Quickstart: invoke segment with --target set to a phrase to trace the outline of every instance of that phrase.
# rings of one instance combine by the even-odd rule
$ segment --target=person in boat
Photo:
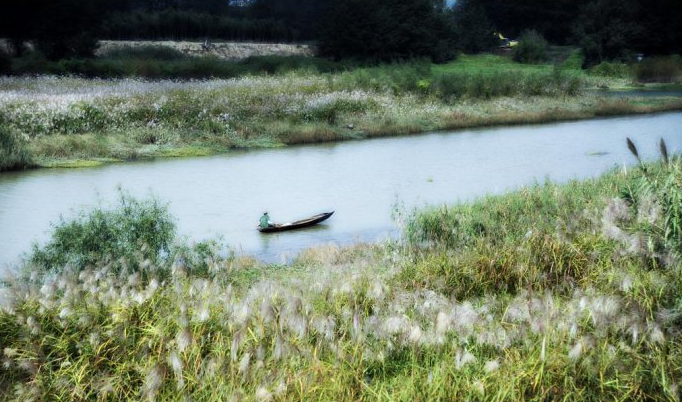
[[[270,219],[268,212],[264,212],[263,216],[260,219],[260,228],[267,228],[273,226],[273,223]]]

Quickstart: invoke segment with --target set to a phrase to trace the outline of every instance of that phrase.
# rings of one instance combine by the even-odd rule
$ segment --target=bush
[[[166,206],[161,204],[155,198],[139,200],[120,192],[118,208],[112,211],[104,211],[101,207],[89,212],[83,212],[75,219],[67,222],[62,219],[55,227],[50,241],[43,247],[35,245],[30,259],[33,264],[47,271],[58,272],[69,265],[80,270],[91,264],[103,263],[109,260],[115,263],[115,270],[134,271],[146,268],[144,267],[127,266],[126,257],[133,261],[148,260],[150,265],[156,263],[164,252],[168,253],[175,234],[175,226]],[[144,258],[138,258],[141,252]]]
[[[632,68],[625,63],[617,62],[609,62],[605,61],[589,69],[589,73],[592,75],[604,77],[623,78],[632,78]]]
[[[518,45],[513,50],[512,56],[515,61],[523,63],[539,63],[547,60],[547,48],[548,44],[541,34],[534,30],[526,31],[521,35]]]
[[[11,131],[9,127],[0,118],[0,172],[6,171],[23,169],[34,166],[31,155],[25,147],[24,141]]]
[[[42,52],[38,51],[33,51],[23,55],[22,57],[16,59],[13,63],[13,72],[18,75],[27,74],[44,74],[47,72],[47,68],[50,63]]]
[[[636,74],[638,81],[643,82],[661,82],[668,83],[680,81],[682,74],[682,62],[679,57],[656,58],[648,59],[641,62],[637,65]]]
[[[2,50],[0,50],[0,75],[7,75],[11,74],[12,70],[12,60],[10,54]]]

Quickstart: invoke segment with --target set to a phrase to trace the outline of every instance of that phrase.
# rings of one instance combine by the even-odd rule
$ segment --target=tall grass
[[[663,161],[662,166],[650,166],[643,163],[640,158],[635,144],[628,138],[629,148],[638,161],[640,176],[633,186],[627,188],[626,199],[640,214],[637,220],[630,220],[632,226],[646,234],[648,249],[652,257],[665,258],[668,250],[674,251],[678,256],[682,255],[682,172],[680,168],[681,164],[668,154],[666,143],[661,139],[659,145]],[[663,215],[663,220],[657,219],[659,215]]]
[[[35,166],[33,159],[26,146],[26,140],[16,133],[16,131],[7,126],[4,119],[0,118],[0,172],[4,171],[17,170],[23,169]]]
[[[500,71],[496,73],[484,75],[476,74],[471,75],[455,72],[438,75],[433,82],[433,92],[442,99],[451,101],[461,98],[477,99],[482,98],[487,99],[505,96],[547,96],[551,97],[572,96],[578,95],[582,87],[581,79],[573,74],[566,73],[558,69],[551,72],[520,75],[516,73]]]
[[[682,57],[678,56],[673,56],[663,58],[663,57],[647,59],[637,64],[635,71],[637,79],[641,82],[661,82],[665,83],[680,82],[682,79]]]

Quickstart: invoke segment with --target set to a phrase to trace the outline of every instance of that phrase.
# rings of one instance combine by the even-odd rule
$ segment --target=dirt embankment
[[[190,56],[212,56],[227,60],[239,60],[254,56],[267,56],[271,55],[284,56],[313,56],[315,53],[315,46],[303,44],[276,44],[233,42],[211,42],[209,43],[196,41],[100,41],[96,56],[104,55],[114,50],[127,47],[148,46],[159,46],[170,47]]]

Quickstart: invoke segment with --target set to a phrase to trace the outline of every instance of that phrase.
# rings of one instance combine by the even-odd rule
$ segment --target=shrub
[[[0,49],[0,75],[7,75],[11,74],[12,70],[12,60],[10,54]]]
[[[14,73],[18,75],[27,74],[44,74],[47,70],[49,63],[47,59],[43,53],[39,51],[32,51],[34,52],[27,53],[13,62],[13,67]]]
[[[632,74],[632,68],[626,64],[621,62],[611,62],[605,61],[589,69],[589,73],[592,75],[604,77],[623,78],[631,78]]]
[[[636,74],[638,81],[643,82],[663,82],[667,83],[680,81],[682,74],[682,63],[679,58],[673,57],[669,57],[665,58],[655,58],[644,60],[637,65]]]
[[[31,155],[25,147],[24,141],[15,134],[5,123],[1,118],[0,120],[0,172],[5,171],[24,169],[25,168],[34,166]]]
[[[35,245],[30,258],[31,262],[47,271],[60,271],[68,265],[81,270],[89,265],[110,260],[115,261],[117,270],[137,270],[145,267],[126,266],[125,258],[136,256],[140,253],[152,264],[157,262],[163,252],[168,253],[175,234],[175,226],[166,206],[161,204],[154,198],[138,200],[120,191],[118,208],[109,212],[100,207],[88,212],[81,212],[78,217],[70,221],[61,220],[55,227],[50,241],[43,247]],[[141,258],[129,258],[138,262]]]
[[[547,60],[547,48],[548,44],[541,34],[533,30],[525,31],[521,36],[518,44],[514,49],[512,55],[514,60],[523,63],[539,63]]]

